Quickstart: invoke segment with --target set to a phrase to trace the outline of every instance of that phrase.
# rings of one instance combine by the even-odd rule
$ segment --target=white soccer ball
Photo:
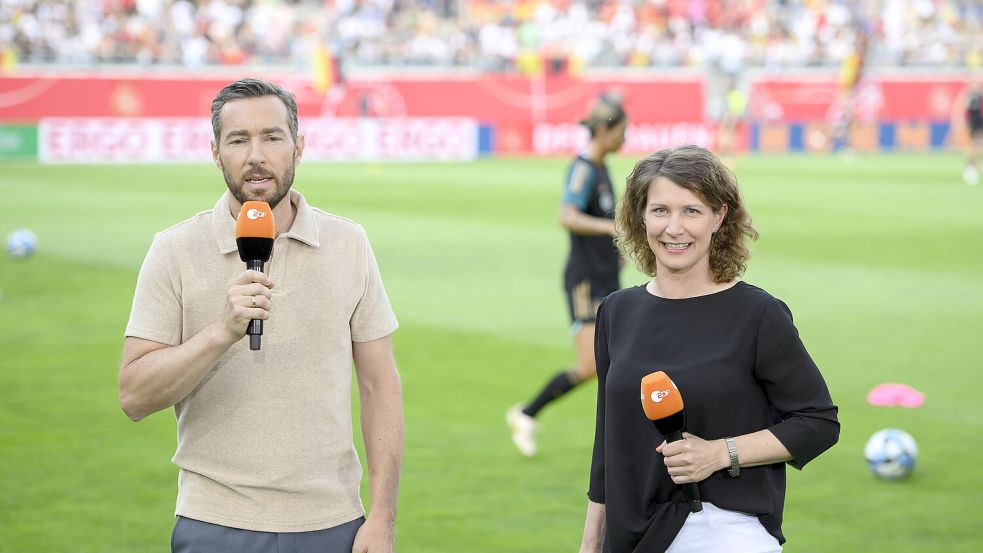
[[[873,434],[866,443],[864,453],[870,469],[876,476],[890,480],[903,479],[909,477],[915,466],[918,453],[916,443],[910,434],[902,430],[896,429],[884,429]]]
[[[36,251],[37,245],[37,238],[35,234],[29,230],[25,229],[17,229],[9,234],[6,241],[6,251],[12,257],[18,259],[22,259],[30,257]]]
[[[964,169],[962,174],[965,183],[970,185],[974,185],[978,184],[980,177],[979,171],[973,166],[967,165]]]

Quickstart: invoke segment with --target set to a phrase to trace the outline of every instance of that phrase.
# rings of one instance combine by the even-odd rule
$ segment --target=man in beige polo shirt
[[[366,234],[360,225],[311,207],[291,186],[305,143],[299,134],[294,96],[274,84],[246,78],[224,88],[212,102],[213,156],[229,187],[214,207],[157,234],[140,271],[123,351],[118,390],[123,411],[135,421],[174,405],[179,438],[173,461],[180,468],[175,527],[171,546],[174,553],[252,552],[393,553],[394,524],[403,439],[401,388],[392,353],[390,335],[397,327]],[[244,201],[265,200],[272,206],[276,227],[273,254],[265,273],[244,270],[235,242],[235,219]],[[352,362],[359,386],[361,422],[370,481],[371,510],[366,519],[359,495],[361,468],[353,443],[351,408]],[[265,320],[262,350],[252,351],[242,338],[251,319]]]

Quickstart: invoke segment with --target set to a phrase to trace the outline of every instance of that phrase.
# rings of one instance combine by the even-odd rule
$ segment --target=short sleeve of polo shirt
[[[363,247],[363,259],[365,275],[363,293],[351,317],[350,324],[352,340],[356,342],[367,342],[387,336],[398,328],[398,323],[385,291],[377,263],[366,234],[362,233]]]
[[[180,345],[182,338],[182,309],[180,295],[180,280],[175,270],[176,264],[170,260],[170,254],[159,232],[155,237],[141,267],[137,281],[129,320],[124,336],[140,338],[172,346]]]
[[[567,173],[562,203],[573,205],[583,212],[586,212],[592,195],[596,186],[595,170],[591,164],[583,159],[577,158],[571,165]]]

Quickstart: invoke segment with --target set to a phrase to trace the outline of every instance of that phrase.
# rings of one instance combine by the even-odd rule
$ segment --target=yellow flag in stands
[[[529,78],[538,78],[543,76],[544,72],[544,62],[541,55],[537,51],[531,50],[524,50],[518,54],[515,61],[520,73]]]
[[[17,52],[11,47],[0,51],[0,74],[7,75],[11,75],[15,72],[17,64]]]
[[[315,48],[312,58],[313,82],[315,91],[322,94],[328,91],[337,81],[333,58],[324,47],[319,45]]]

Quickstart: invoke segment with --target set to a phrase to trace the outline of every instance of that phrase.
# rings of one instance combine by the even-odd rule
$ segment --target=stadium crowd
[[[489,0],[4,0],[0,6],[0,50],[14,51],[21,63],[83,65],[101,63],[195,66],[218,64],[306,65],[319,47],[355,65],[465,66],[488,70],[514,70],[525,56],[563,60],[594,67],[695,67],[714,62],[726,71],[743,67],[833,66],[849,54],[861,29],[871,37],[866,63],[875,66],[957,66],[979,57],[983,4],[975,0],[692,0],[544,0],[500,2]]]

